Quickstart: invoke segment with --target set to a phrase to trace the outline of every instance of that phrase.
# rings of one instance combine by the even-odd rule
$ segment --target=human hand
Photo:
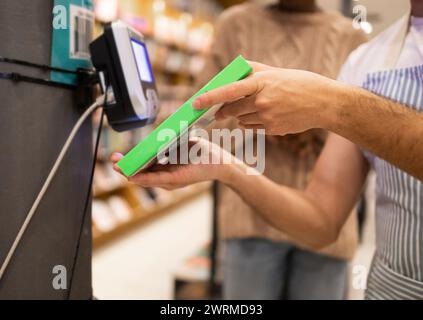
[[[240,162],[228,152],[224,150],[217,145],[203,139],[196,138],[190,140],[190,147],[196,147],[200,154],[199,157],[187,164],[157,164],[152,168],[145,172],[140,172],[128,178],[129,181],[144,187],[158,187],[169,190],[175,189],[196,183],[211,180],[228,181],[230,174],[230,164]],[[113,169],[118,172],[122,173],[116,163],[124,156],[119,153],[115,153],[110,157],[113,164]]]
[[[254,62],[249,62],[253,69],[253,73],[245,79],[210,91],[196,98],[192,104],[195,109],[203,109],[219,103],[226,103],[216,114],[216,121],[229,117],[238,118],[241,127],[254,129],[266,129],[266,134],[275,135],[282,135],[302,132],[312,128],[326,128],[329,119],[333,116],[329,107],[336,101],[336,82],[332,80],[310,72],[298,70],[275,68]]]

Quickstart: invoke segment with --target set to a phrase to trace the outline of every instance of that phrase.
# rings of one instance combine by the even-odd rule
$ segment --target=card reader
[[[186,132],[181,127],[180,122],[187,122],[187,129],[203,121],[207,118],[212,117],[221,105],[201,110],[197,110],[192,107],[192,101],[198,96],[206,92],[231,83],[243,79],[251,73],[252,69],[248,63],[242,56],[238,56],[219,73],[197,92],[156,128],[143,140],[123,157],[117,164],[125,176],[131,176],[141,170],[147,169],[150,165],[154,163],[159,155],[175,145],[177,139]],[[159,133],[168,129],[173,130],[176,134],[175,138],[167,140],[159,138]]]
[[[91,60],[99,75],[101,85],[104,92],[108,87],[108,94],[114,97],[114,101],[108,101],[107,106],[104,106],[108,121],[112,128],[118,131],[122,131],[136,128],[144,126],[154,121],[159,110],[159,102],[155,83],[152,70],[143,36],[139,32],[120,21],[116,21],[105,26],[103,34],[93,41],[90,45]]]

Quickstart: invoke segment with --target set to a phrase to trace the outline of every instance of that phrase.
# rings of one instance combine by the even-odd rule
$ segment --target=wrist
[[[239,161],[234,163],[221,165],[222,169],[220,174],[217,180],[221,182],[229,187],[234,188],[236,189],[239,184],[245,183],[244,179],[243,178],[246,174],[247,170],[249,167],[244,164],[245,163]]]
[[[328,85],[329,89],[325,96],[327,97],[326,101],[322,107],[323,111],[321,114],[321,123],[320,127],[327,130],[331,131],[336,132],[340,124],[342,112],[346,112],[349,104],[348,101],[349,98],[346,90],[347,86],[340,82],[335,80],[330,80],[330,82]]]
[[[229,184],[234,174],[234,165],[232,164],[216,164],[218,165],[214,165],[215,169],[214,180],[216,180],[224,184]]]

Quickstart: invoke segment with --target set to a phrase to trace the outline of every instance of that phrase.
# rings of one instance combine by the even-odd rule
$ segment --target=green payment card
[[[144,139],[140,142],[121,159],[117,164],[126,177],[133,175],[139,171],[147,168],[154,163],[158,155],[171,145],[175,143],[175,139],[159,139],[159,133],[163,130],[173,130],[176,135],[176,140],[185,132],[181,127],[181,122],[186,123],[188,129],[198,123],[210,113],[215,106],[202,110],[197,110],[192,107],[192,101],[198,96],[206,92],[231,83],[242,79],[248,76],[253,71],[251,67],[243,57],[239,55],[203,87],[182,105],[170,116],[157,127]]]

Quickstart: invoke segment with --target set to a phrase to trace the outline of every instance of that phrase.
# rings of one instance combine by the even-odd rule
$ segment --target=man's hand
[[[149,187],[159,187],[169,190],[179,188],[199,182],[213,180],[228,181],[230,178],[230,165],[236,163],[240,162],[228,152],[224,150],[217,145],[206,140],[197,138],[190,140],[190,147],[196,145],[201,151],[199,156],[194,163],[184,164],[157,164],[148,171],[138,173],[128,178],[129,181],[142,186]],[[117,163],[124,155],[115,152],[111,157],[114,170],[121,173]],[[213,163],[213,157],[218,160],[217,163]],[[222,163],[225,158],[227,163]]]
[[[273,68],[260,64],[250,62],[254,70],[253,74],[246,79],[210,91],[196,98],[193,102],[193,108],[203,109],[219,103],[226,103],[216,115],[217,119],[235,116],[243,127],[256,129],[265,128],[266,134],[279,135],[302,132],[312,128],[322,128],[340,135],[421,180],[423,179],[423,144],[418,140],[423,134],[423,114],[405,106],[362,89],[341,83],[310,72],[288,69]]]
[[[197,109],[203,109],[219,103],[226,103],[215,116],[217,120],[229,117],[236,117],[242,127],[254,129],[266,129],[266,134],[277,135],[302,132],[312,128],[324,128],[329,117],[334,117],[329,110],[328,98],[334,100],[334,89],[338,84],[334,81],[319,75],[310,72],[297,70],[276,68],[253,62],[249,62],[254,71],[252,75],[245,79],[208,92],[194,100],[193,107]]]

